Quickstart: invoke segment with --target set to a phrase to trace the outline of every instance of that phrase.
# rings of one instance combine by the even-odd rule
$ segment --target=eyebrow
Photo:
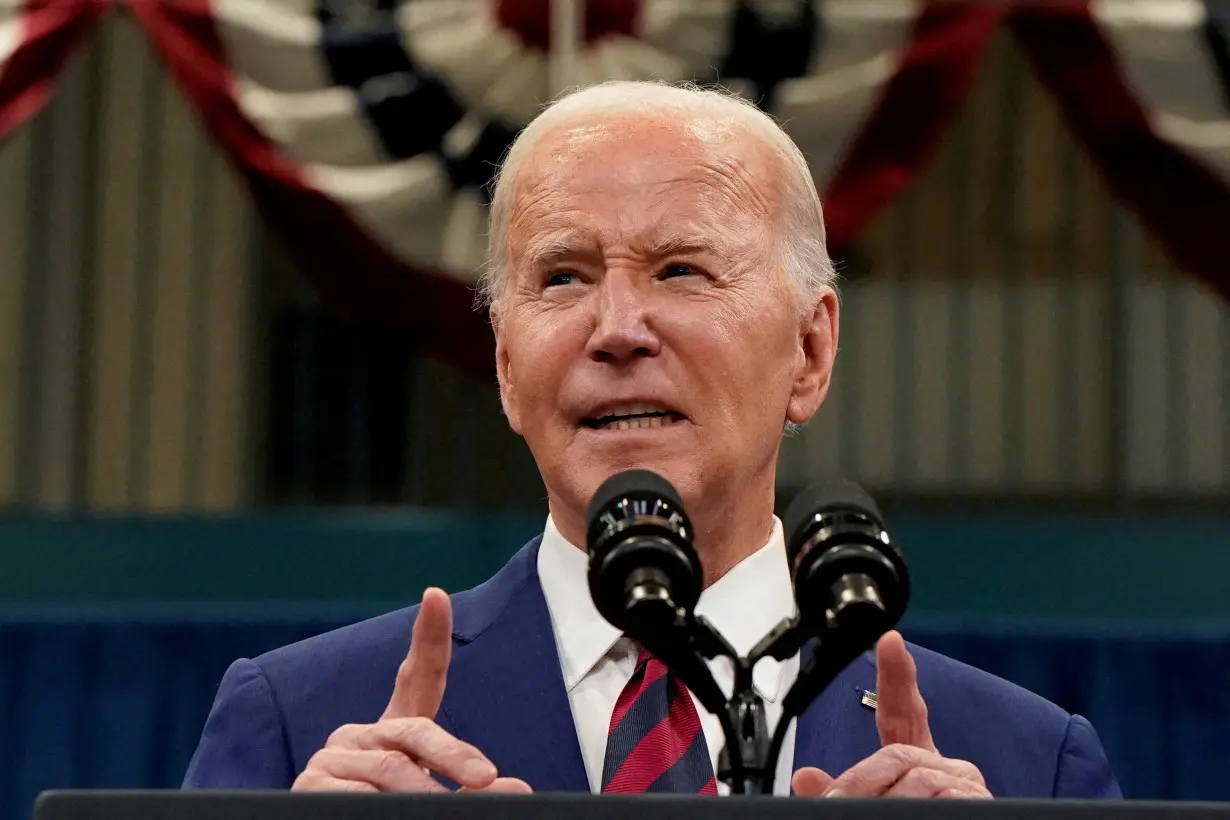
[[[526,267],[532,270],[549,267],[565,257],[582,255],[596,251],[593,244],[574,234],[557,234],[542,237],[529,243],[524,252],[523,257]]]
[[[523,253],[524,262],[529,269],[540,269],[549,267],[566,257],[596,254],[596,249],[591,241],[574,234],[557,234],[544,237],[530,243]],[[653,260],[678,255],[709,253],[717,251],[721,243],[713,238],[697,234],[670,236],[654,239],[646,249],[647,253]]]
[[[670,256],[713,252],[718,249],[720,242],[710,237],[701,235],[688,235],[686,236],[669,236],[658,239],[651,243],[648,250],[650,255],[655,258]]]

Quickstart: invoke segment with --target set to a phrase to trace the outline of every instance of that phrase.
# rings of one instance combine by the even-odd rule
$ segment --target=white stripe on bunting
[[[3,70],[4,65],[20,47],[23,37],[23,12],[19,4],[2,4],[0,8],[0,70]]]
[[[365,120],[356,94],[349,88],[336,87],[293,93],[273,91],[241,76],[236,82],[236,101],[247,118],[290,159],[299,165],[316,164],[345,167],[365,167],[383,164],[392,160]]]
[[[1226,80],[1220,76],[1206,40],[1207,5],[1199,0],[1095,0],[1089,11],[1116,53],[1123,74],[1149,115],[1155,135],[1170,142],[1230,183],[1230,110],[1227,106]]]
[[[807,157],[822,197],[827,182],[840,166],[851,144],[878,103],[888,83],[897,72],[902,51],[907,43],[919,14],[922,0],[833,0],[820,6],[817,13],[823,30],[823,45],[815,52],[808,76],[785,81],[780,87],[774,111]]]
[[[211,0],[215,29],[225,48],[228,62],[234,74],[271,91],[286,92],[310,92],[330,87],[334,83],[318,51],[323,29],[313,11],[314,0]]]

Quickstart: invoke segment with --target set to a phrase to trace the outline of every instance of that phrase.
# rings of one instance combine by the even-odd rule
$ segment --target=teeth
[[[663,413],[667,412],[662,408],[654,405],[642,403],[638,403],[625,406],[616,407],[605,415],[617,417],[622,416],[633,416],[650,413]]]
[[[605,429],[617,431],[636,429],[642,429],[668,426],[675,423],[675,418],[664,416],[656,416],[617,420],[606,425]],[[650,410],[641,412],[654,412]]]

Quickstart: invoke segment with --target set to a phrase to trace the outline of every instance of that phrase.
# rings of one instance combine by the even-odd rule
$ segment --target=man
[[[661,474],[678,488],[692,519],[708,585],[698,607],[742,653],[793,608],[781,524],[773,515],[774,481],[783,428],[808,421],[826,397],[838,340],[838,308],[819,201],[805,161],[784,132],[754,107],[710,90],[615,82],[576,93],[546,110],[519,137],[504,164],[491,206],[488,290],[502,404],[512,428],[526,439],[546,485],[551,513],[545,531],[486,584],[451,597],[429,589],[419,605],[232,665],[227,672],[185,782],[188,787],[290,787],[301,790],[466,790],[718,791],[713,765],[723,743],[718,725],[667,671],[601,619],[589,599],[585,578],[585,510],[600,482],[624,468],[643,467]],[[777,792],[810,796],[992,797],[1110,797],[1119,790],[1092,726],[1015,686],[904,642],[891,632],[871,654],[851,665],[798,721],[778,763]],[[773,724],[798,667],[798,658],[759,664],[754,680]],[[731,668],[715,661],[714,677],[729,684]]]

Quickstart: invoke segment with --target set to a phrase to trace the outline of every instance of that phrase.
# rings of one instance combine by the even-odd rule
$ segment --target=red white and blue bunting
[[[808,157],[824,200],[832,246],[847,247],[874,216],[917,177],[963,105],[990,37],[1005,21],[1117,194],[1136,210],[1180,264],[1230,297],[1230,99],[1230,0],[1082,0],[1009,4],[889,0],[573,0],[581,17],[567,82],[577,85],[608,79],[657,78],[725,83],[780,117]],[[259,209],[306,275],[343,311],[409,331],[421,350],[477,370],[490,368],[490,332],[471,290],[484,258],[487,185],[500,158],[520,128],[554,95],[549,0],[134,0],[128,2],[212,132],[246,178]],[[37,110],[65,56],[114,0],[27,0],[14,11],[0,11],[0,138]]]
[[[94,31],[106,8],[104,4],[93,0],[0,0],[0,140],[40,110],[53,93],[55,81],[66,62],[80,44]]]
[[[1066,121],[1117,196],[1133,210],[1180,267],[1201,278],[1214,290],[1230,300],[1230,116],[1230,0],[1092,0],[1086,3],[1024,4],[1009,18],[1012,31],[1038,76],[1058,102]]]

